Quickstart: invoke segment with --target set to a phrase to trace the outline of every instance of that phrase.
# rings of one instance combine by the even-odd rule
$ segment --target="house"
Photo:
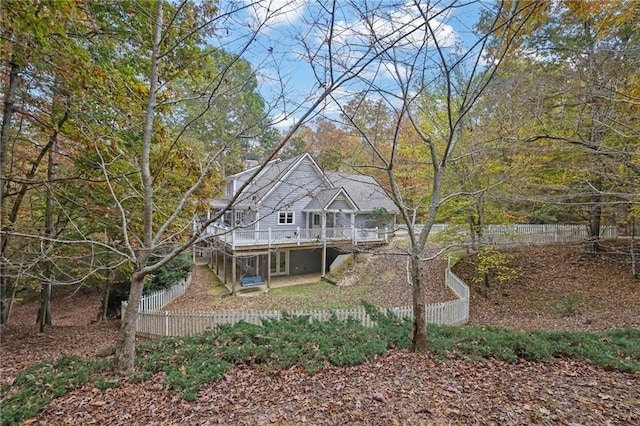
[[[394,228],[397,207],[374,178],[364,175],[323,171],[309,153],[287,160],[276,159],[270,162],[256,175],[259,168],[254,167],[227,177],[223,196],[212,201],[212,211],[197,219],[202,223],[217,213],[225,211],[220,220],[208,226],[198,246],[199,251],[210,253],[211,267],[235,293],[237,285],[264,284],[268,286],[274,277],[318,273],[324,276],[336,258],[345,253],[352,252],[355,248],[387,243]]]

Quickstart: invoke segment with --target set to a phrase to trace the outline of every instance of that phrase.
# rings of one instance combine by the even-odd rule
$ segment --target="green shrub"
[[[4,386],[0,391],[2,402],[0,417],[2,425],[18,424],[23,420],[35,416],[47,404],[54,398],[59,397],[95,379],[97,375],[107,370],[110,365],[103,360],[87,360],[73,355],[63,355],[54,361],[37,363],[27,368],[16,375],[15,380],[11,386]]]
[[[143,294],[148,295],[165,289],[177,284],[188,277],[192,267],[192,262],[189,253],[183,253],[170,261],[152,275],[149,275],[144,287]],[[131,283],[129,278],[121,279],[113,283],[110,287],[109,297],[107,311],[111,316],[117,316],[122,302],[128,300]],[[151,263],[158,260],[154,259]]]
[[[137,371],[128,378],[132,382],[140,382],[159,372],[165,372],[165,385],[186,400],[194,400],[202,385],[220,380],[233,364],[245,363],[269,371],[300,365],[312,375],[328,365],[353,366],[369,360],[391,348],[409,348],[412,323],[391,314],[384,314],[370,305],[365,307],[378,325],[368,329],[355,320],[338,320],[335,315],[326,321],[318,321],[306,316],[294,316],[284,313],[280,319],[264,319],[261,326],[243,322],[218,327],[214,330],[190,337],[162,338],[138,344]],[[603,333],[540,331],[525,333],[490,327],[459,327],[428,325],[428,338],[431,349],[439,357],[458,357],[472,361],[480,361],[491,358],[512,362],[522,359],[530,361],[543,362],[555,358],[587,359],[602,368],[626,371],[640,371],[640,330],[622,329]],[[17,374],[14,383],[0,387],[2,402],[0,417],[3,425],[16,424],[35,415],[52,399],[90,382],[100,389],[118,386],[122,380],[105,376],[110,364],[106,358],[88,360],[73,356],[62,356],[55,361],[36,364]]]

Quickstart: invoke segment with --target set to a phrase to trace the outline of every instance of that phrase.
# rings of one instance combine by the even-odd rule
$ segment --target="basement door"
[[[272,276],[279,276],[288,275],[289,267],[289,251],[277,251],[271,254],[271,263],[270,267]]]

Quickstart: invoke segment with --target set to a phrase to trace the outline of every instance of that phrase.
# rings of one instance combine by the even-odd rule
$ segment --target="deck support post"
[[[321,277],[324,278],[326,274],[327,250],[327,245],[326,240],[325,238],[323,242],[322,259],[321,261],[322,265],[322,273]]]
[[[227,261],[227,255],[226,250],[223,254],[223,282],[226,286],[227,282],[227,267],[226,269]]]
[[[271,251],[269,248],[267,255],[267,289],[270,290],[271,286]]]
[[[236,277],[237,273],[236,271],[237,263],[237,259],[235,254],[236,253],[232,254],[231,276],[232,284],[232,294],[235,295],[236,293]]]

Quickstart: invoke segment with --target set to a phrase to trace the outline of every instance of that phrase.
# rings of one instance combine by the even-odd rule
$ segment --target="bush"
[[[392,348],[409,348],[412,323],[391,314],[385,314],[369,304],[366,309],[377,323],[376,327],[367,328],[354,320],[338,320],[335,315],[326,321],[318,321],[306,316],[293,316],[285,313],[278,319],[266,319],[260,326],[243,322],[218,327],[214,330],[190,337],[172,337],[143,342],[138,345],[137,370],[129,379],[134,382],[145,380],[155,373],[164,372],[167,386],[187,400],[194,400],[202,385],[219,380],[236,364],[244,363],[269,371],[300,365],[311,375],[328,365],[351,366],[368,361]],[[428,335],[430,347],[439,358],[454,356],[474,361],[492,358],[510,362],[522,360],[542,362],[557,358],[571,358],[589,361],[602,368],[624,371],[640,371],[640,330],[623,329],[600,333],[551,332],[539,331],[527,333],[489,327],[458,327],[429,325]],[[2,424],[16,424],[35,415],[52,399],[90,382],[100,389],[115,387],[121,383],[119,379],[104,376],[109,366],[107,359],[87,360],[72,356],[63,356],[54,361],[39,363],[28,368],[18,374],[13,384],[1,386],[0,391]]]

